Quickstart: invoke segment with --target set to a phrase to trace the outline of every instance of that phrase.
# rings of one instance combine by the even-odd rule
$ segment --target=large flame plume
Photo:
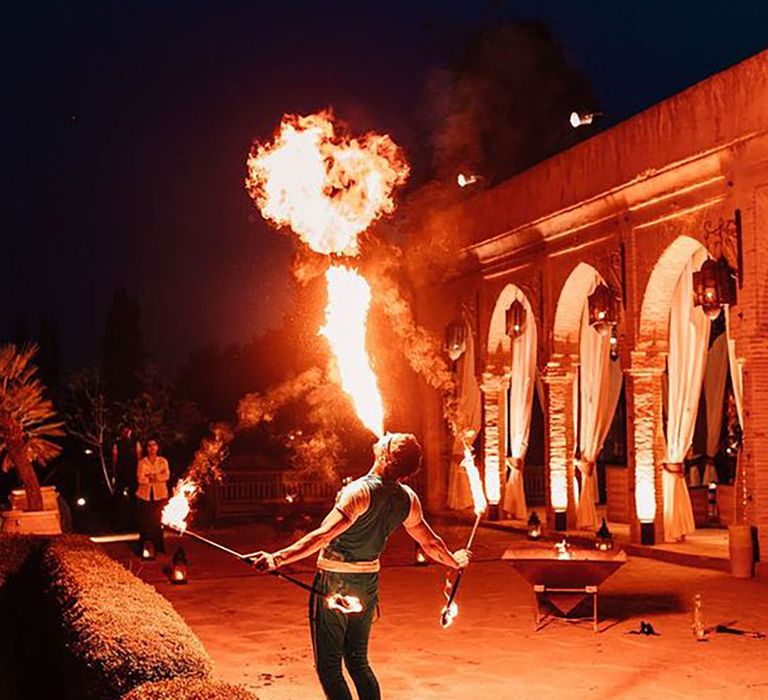
[[[381,395],[365,347],[368,312],[371,298],[370,287],[363,277],[349,267],[331,266],[327,271],[328,302],[326,310],[326,321],[320,333],[327,338],[336,359],[343,389],[348,393],[363,424],[379,437],[383,435],[384,410]]]
[[[330,110],[307,116],[285,115],[272,142],[254,147],[249,156],[246,186],[265,218],[280,226],[288,226],[315,251],[324,254],[354,255],[358,253],[358,235],[364,231],[378,218],[394,210],[392,194],[395,187],[403,184],[409,175],[409,167],[397,146],[388,135],[369,133],[357,138],[350,138],[345,127],[335,120]]]
[[[185,478],[178,482],[174,490],[174,494],[169,500],[162,512],[161,520],[163,525],[170,527],[182,533],[187,529],[187,519],[190,513],[191,507],[191,503],[198,490],[197,484],[190,478]]]
[[[464,457],[461,464],[467,475],[472,497],[474,511],[477,517],[486,511],[487,507],[487,502],[478,468],[475,463],[474,456],[472,449],[469,445],[464,444]]]

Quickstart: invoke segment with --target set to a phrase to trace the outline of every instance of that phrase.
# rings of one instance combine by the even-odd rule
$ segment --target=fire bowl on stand
[[[515,571],[533,586],[535,609],[535,630],[539,630],[553,618],[550,614],[542,616],[540,604],[542,600],[560,613],[558,619],[575,620],[584,619],[566,617],[590,594],[593,598],[593,629],[598,632],[598,587],[628,560],[624,550],[602,551],[584,548],[566,549],[547,548],[535,546],[508,548],[504,553],[502,559],[509,562]]]

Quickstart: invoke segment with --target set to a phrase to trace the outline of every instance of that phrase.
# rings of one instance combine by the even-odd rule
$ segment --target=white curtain
[[[706,256],[705,251],[699,251],[683,269],[674,293],[670,315],[668,370],[668,405],[665,464],[663,473],[664,529],[666,541],[674,541],[693,531],[695,527],[691,503],[684,477],[684,458],[692,442],[706,361],[710,321],[699,307],[693,307],[692,273],[699,268]]]
[[[736,356],[735,340],[731,337],[730,322],[730,309],[725,309],[726,319],[726,334],[728,337],[728,356],[731,381],[740,426],[743,434],[745,429],[743,414],[743,378],[742,365]]]
[[[577,512],[577,527],[581,529],[596,529],[599,524],[595,503],[598,499],[596,461],[611,424],[616,397],[612,397],[611,382],[610,335],[601,335],[589,324],[588,305],[585,305],[581,321],[579,367],[580,386],[578,407],[579,421],[578,444],[580,451],[580,458],[577,465],[582,477]],[[600,280],[596,279],[590,294]]]
[[[464,444],[462,437],[466,431],[472,431],[476,436],[481,427],[481,394],[475,371],[475,349],[472,328],[466,323],[466,351],[458,361],[457,374],[457,391],[458,395],[457,412],[457,434],[454,441],[452,467],[449,471],[449,483],[447,505],[449,509],[459,510],[471,507],[473,503],[466,473],[460,464],[464,456]]]
[[[706,464],[702,482],[707,485],[717,481],[717,474],[714,463],[715,457],[719,449],[723,415],[723,408],[725,387],[728,374],[728,351],[727,336],[724,332],[714,340],[708,352],[704,381],[704,388],[706,407],[707,438],[706,443]]]
[[[536,380],[536,358],[537,336],[535,320],[531,309],[522,292],[518,291],[516,297],[526,309],[526,318],[522,334],[511,341],[511,373],[507,404],[507,425],[509,445],[509,453],[506,458],[508,475],[503,498],[503,510],[518,519],[526,519],[528,515],[524,488],[523,467],[528,445],[534,388]]]

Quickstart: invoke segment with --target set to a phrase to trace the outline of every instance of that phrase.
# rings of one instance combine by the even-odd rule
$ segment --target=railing
[[[544,505],[546,502],[546,483],[544,467],[535,465],[525,465],[523,472],[524,486],[526,498],[527,505]]]
[[[332,501],[340,485],[314,479],[295,480],[289,472],[279,471],[265,471],[251,472],[239,471],[226,474],[222,483],[213,485],[209,494],[214,517],[239,516],[258,513],[265,505],[282,501],[288,494],[299,493],[305,501]]]

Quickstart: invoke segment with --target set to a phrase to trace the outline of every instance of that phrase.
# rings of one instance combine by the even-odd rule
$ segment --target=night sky
[[[267,139],[285,111],[305,113],[330,105],[357,130],[372,129],[389,132],[411,154],[415,153],[416,115],[426,72],[444,59],[439,38],[454,27],[500,19],[542,19],[563,43],[571,60],[587,74],[610,123],[618,121],[768,46],[768,2],[713,3],[681,1],[520,1],[500,2],[431,0],[404,2],[213,2],[158,0],[73,2],[30,2],[3,13],[12,58],[7,62],[4,106],[7,200],[5,209],[0,340],[12,340],[21,318],[34,334],[43,312],[57,320],[65,363],[71,367],[97,359],[105,313],[114,288],[125,286],[141,300],[146,347],[166,368],[180,365],[194,346],[247,340],[278,321],[292,300],[288,240],[264,225],[244,190],[245,158],[253,138]]]

